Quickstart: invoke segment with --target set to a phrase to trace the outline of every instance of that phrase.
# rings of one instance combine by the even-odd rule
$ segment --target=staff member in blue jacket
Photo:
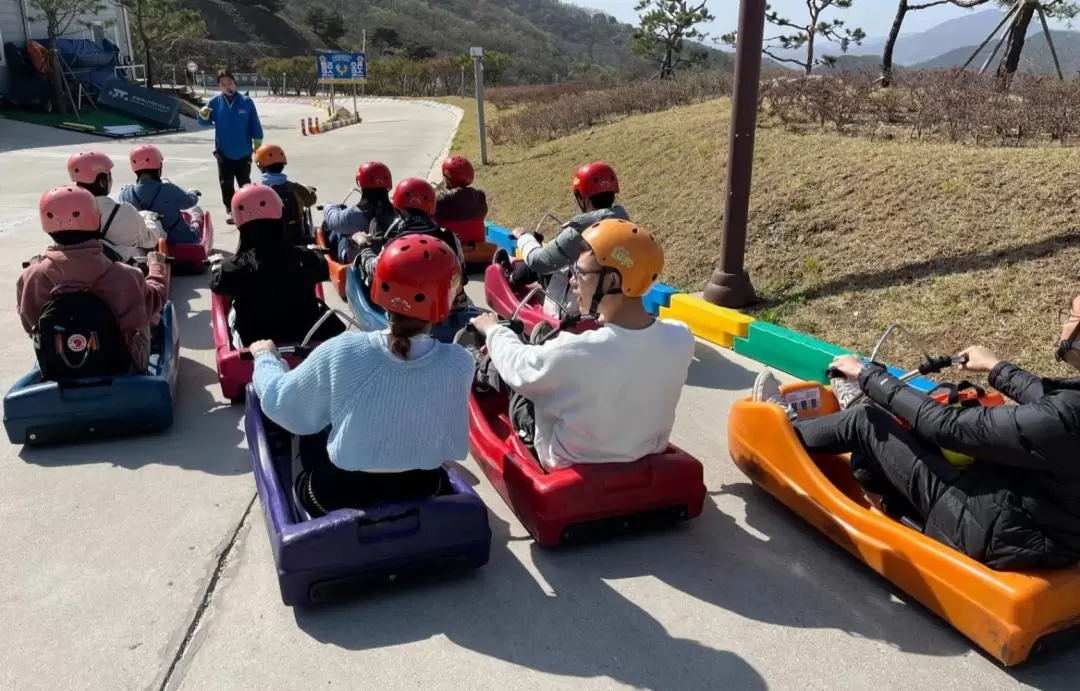
[[[249,184],[253,151],[262,144],[263,130],[255,105],[251,99],[238,93],[234,76],[227,70],[220,70],[217,79],[221,93],[213,98],[199,111],[199,124],[215,126],[215,156],[217,160],[222,199],[225,206],[227,219],[231,222],[231,204],[236,188]]]

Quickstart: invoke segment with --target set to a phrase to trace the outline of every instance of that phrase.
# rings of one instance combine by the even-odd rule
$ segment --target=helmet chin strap
[[[598,275],[598,283],[593,292],[588,316],[595,317],[600,317],[598,310],[600,304],[604,297],[611,295],[617,295],[622,293],[621,286],[605,289],[604,285],[609,274],[619,276],[618,271],[609,267],[602,267]]]

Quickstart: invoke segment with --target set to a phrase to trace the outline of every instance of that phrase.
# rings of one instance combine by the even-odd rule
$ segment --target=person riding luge
[[[145,279],[141,270],[106,256],[99,238],[101,219],[94,196],[87,190],[69,185],[47,191],[38,202],[41,228],[52,237],[53,244],[21,273],[16,285],[18,310],[22,325],[27,334],[34,336],[38,359],[46,376],[57,376],[45,364],[81,360],[91,354],[98,355],[110,364],[109,374],[146,371],[149,362],[151,339],[150,328],[160,314],[167,300],[168,282],[165,258],[155,251],[148,254],[148,274]],[[66,323],[88,324],[87,333],[99,334],[88,341],[63,336]],[[75,375],[75,368],[58,365],[61,374]],[[57,325],[55,329],[42,329],[46,322]]]
[[[475,177],[474,167],[468,159],[458,154],[445,159],[441,166],[443,182],[436,191],[436,209],[433,216],[441,222],[482,221],[486,218],[488,211],[486,196],[483,191],[471,186]]]
[[[170,245],[181,244],[192,244],[201,242],[201,226],[203,211],[198,207],[199,195],[193,190],[185,190],[162,178],[164,157],[160,149],[152,145],[140,145],[133,148],[129,156],[131,167],[137,179],[136,184],[124,186],[119,194],[120,200],[133,206],[138,210],[157,214],[167,235],[167,241]],[[185,220],[183,212],[189,210],[191,218],[190,224]]]
[[[99,151],[87,151],[74,154],[68,159],[67,168],[71,182],[93,194],[102,220],[100,232],[107,253],[112,253],[114,259],[124,261],[131,259],[141,250],[148,251],[156,249],[158,240],[165,238],[164,230],[152,212],[141,212],[129,203],[113,201],[109,196],[113,183],[112,172],[114,164],[110,157]]]
[[[461,274],[465,276],[466,269],[462,246],[456,235],[438,225],[431,217],[435,207],[435,191],[429,182],[418,178],[411,178],[400,181],[395,190],[391,201],[400,216],[391,226],[383,238],[377,238],[365,233],[358,233],[352,237],[352,242],[361,249],[354,263],[363,285],[371,288],[381,250],[385,243],[401,237],[419,235],[438,239],[452,249],[459,262]],[[449,316],[450,324],[443,329],[451,336],[462,326],[470,308],[469,300],[462,287],[467,279],[463,278]]]
[[[274,189],[281,198],[284,206],[285,238],[287,243],[295,245],[308,244],[312,238],[306,235],[304,225],[305,211],[317,204],[317,194],[313,188],[289,180],[283,169],[287,166],[287,158],[283,149],[275,144],[264,144],[255,151],[255,161],[262,175],[261,183]]]
[[[881,496],[884,510],[896,516],[911,516],[924,523],[924,534],[994,569],[1007,571],[1067,567],[1080,561],[1080,466],[1076,465],[1080,426],[1080,379],[1041,378],[999,358],[982,346],[967,348],[967,371],[988,372],[991,385],[1018,405],[963,407],[946,406],[892,377],[883,365],[844,355],[831,365],[867,396],[860,402],[829,416],[793,421],[795,432],[808,451],[829,454],[852,453],[853,473],[868,494]],[[1056,358],[1080,370],[1080,295],[1063,323]],[[783,400],[776,378],[768,370],[760,374],[754,386],[754,399],[783,405],[793,418],[794,412]],[[958,467],[947,459],[943,449],[976,459],[970,466]],[[896,418],[911,426],[909,432]]]
[[[355,181],[361,192],[361,199],[354,207],[343,204],[328,205],[324,210],[323,225],[328,247],[335,251],[336,259],[343,264],[351,264],[359,254],[360,248],[351,242],[351,237],[357,233],[365,233],[374,238],[383,238],[399,216],[390,199],[390,192],[393,188],[391,172],[385,164],[371,160],[359,166]]]
[[[213,292],[231,298],[233,303],[235,335],[241,345],[268,338],[283,343],[299,343],[327,310],[316,296],[314,287],[329,279],[329,268],[325,258],[318,252],[286,243],[284,238],[283,205],[278,193],[266,185],[252,184],[242,188],[234,195],[232,211],[240,236],[237,254],[231,259],[215,263],[210,275],[210,287]],[[327,319],[313,340],[326,340],[344,331],[346,327],[337,319]]]
[[[549,468],[579,463],[632,462],[667,448],[673,425],[675,412],[693,357],[695,341],[688,327],[681,322],[656,318],[645,309],[642,299],[658,278],[664,263],[663,251],[650,233],[627,220],[607,219],[591,226],[582,233],[583,249],[573,266],[573,287],[577,291],[581,313],[602,316],[602,327],[578,334],[564,332],[538,345],[524,344],[513,330],[499,324],[496,317],[488,312],[471,321],[475,329],[487,340],[486,356],[474,344],[468,345],[477,359],[477,389],[511,390],[511,417],[521,438],[534,447],[540,463]],[[457,339],[465,345],[471,338],[464,330]]]
[[[577,314],[577,305],[569,290],[569,270],[583,249],[582,233],[597,222],[607,219],[631,220],[626,210],[614,202],[620,190],[618,179],[613,168],[605,162],[594,162],[582,166],[575,174],[572,184],[573,195],[581,213],[566,222],[557,236],[546,245],[542,245],[530,229],[519,228],[512,231],[524,262],[516,265],[509,278],[512,287],[519,288],[536,281],[544,281],[550,300],[545,300],[545,310],[550,316],[561,317],[565,308],[572,314]],[[496,261],[508,267],[511,260],[505,250],[496,253]]]
[[[316,517],[340,508],[360,508],[377,502],[439,494],[450,489],[443,462],[463,459],[468,451],[468,397],[475,364],[465,349],[436,341],[429,335],[433,325],[446,320],[462,279],[459,263],[451,248],[437,239],[418,234],[397,238],[387,246],[375,271],[372,300],[389,314],[389,328],[379,332],[347,332],[321,344],[293,371],[278,356],[273,341],[260,341],[250,346],[256,362],[253,382],[265,416],[294,435],[301,435],[302,474],[297,478],[297,493],[305,508]]]

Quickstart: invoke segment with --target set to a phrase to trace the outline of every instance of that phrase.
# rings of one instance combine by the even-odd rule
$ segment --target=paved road
[[[1074,688],[1080,654],[1069,654],[1018,672],[1004,672],[935,617],[895,596],[888,586],[749,484],[726,456],[724,410],[747,391],[757,366],[737,356],[702,345],[680,408],[674,441],[704,460],[710,496],[701,519],[674,531],[563,552],[538,551],[486,481],[476,482],[491,511],[495,537],[491,564],[471,576],[308,611],[281,606],[262,517],[257,509],[238,408],[227,407],[216,385],[205,277],[175,281],[184,345],[180,397],[174,429],[162,436],[31,452],[6,445],[0,477],[0,554],[0,689],[367,689],[504,689],[531,688],[775,689]],[[318,137],[300,138],[296,125],[311,109],[275,103],[263,106],[269,139],[286,145],[295,179],[317,186],[327,201],[343,196],[360,159],[382,158],[399,174],[425,174],[450,134],[455,118],[446,111],[404,104],[370,104],[363,125]],[[82,136],[2,123],[0,163],[7,174],[0,204],[0,283],[14,283],[21,259],[39,250],[42,240],[32,218],[41,190],[64,179],[64,158],[79,147]],[[162,138],[168,176],[186,186],[200,187],[215,218],[221,219],[208,131]],[[6,388],[30,363],[31,354],[10,302],[0,304],[0,384]],[[123,159],[129,143],[94,140],[94,144]],[[235,241],[231,228],[218,224],[217,245],[229,249]]]

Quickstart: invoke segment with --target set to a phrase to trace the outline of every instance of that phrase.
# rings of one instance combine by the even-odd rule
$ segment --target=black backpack
[[[289,182],[272,187],[281,199],[283,203],[284,237],[286,243],[292,245],[303,245],[308,241],[304,238],[303,217],[302,210]]]
[[[100,297],[84,290],[68,292],[55,289],[42,310],[34,336],[34,345],[40,369],[44,379],[54,381],[113,376],[129,373],[133,364],[112,310]]]

